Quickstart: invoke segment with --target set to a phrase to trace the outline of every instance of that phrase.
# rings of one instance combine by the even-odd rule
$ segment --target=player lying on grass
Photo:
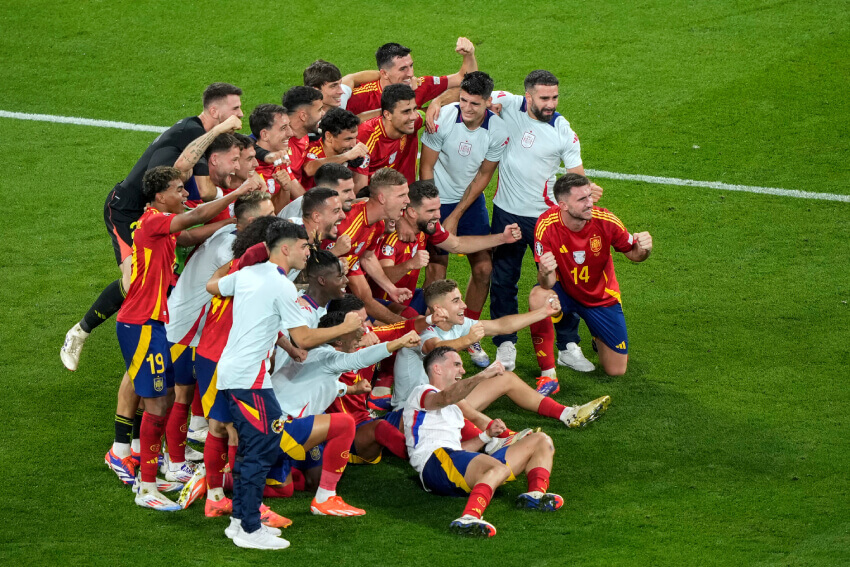
[[[478,452],[491,438],[503,433],[505,426],[501,420],[491,420],[482,436],[461,442],[461,430],[464,426],[464,418],[476,420],[480,415],[466,399],[477,388],[485,387],[489,381],[497,379],[505,372],[500,361],[471,378],[461,380],[465,372],[460,356],[451,347],[436,347],[425,357],[424,367],[429,383],[415,387],[406,402],[404,411],[405,435],[411,464],[418,473],[425,490],[440,495],[469,496],[461,517],[449,524],[452,531],[465,535],[493,537],[497,528],[483,520],[483,514],[496,489],[522,472],[526,473],[529,489],[517,498],[517,506],[553,512],[563,506],[563,499],[557,494],[547,493],[554,452],[553,440],[543,433],[530,433],[518,441],[489,455]]]
[[[442,280],[432,283],[425,291],[425,301],[430,309],[442,308],[447,313],[447,321],[436,324],[422,333],[422,342],[419,348],[402,349],[398,354],[395,367],[395,383],[392,400],[393,408],[402,406],[415,388],[427,383],[427,377],[422,366],[422,359],[435,348],[445,346],[460,352],[483,337],[514,332],[560,312],[561,307],[555,294],[551,294],[542,306],[526,314],[509,315],[495,320],[476,321],[465,317],[465,306],[456,282],[452,280]],[[488,381],[472,391],[466,397],[468,403],[478,411],[483,411],[494,401],[504,394],[520,407],[547,417],[558,419],[571,428],[583,426],[597,418],[610,405],[610,396],[604,396],[583,405],[570,407],[562,405],[534,390],[513,372],[502,372],[498,378]]]
[[[614,270],[611,248],[618,251],[634,262],[642,262],[650,256],[653,244],[651,235],[647,232],[630,234],[619,219],[607,210],[593,206],[592,184],[586,177],[573,173],[568,173],[558,179],[553,190],[557,203],[539,217],[534,236],[534,256],[539,265],[538,280],[540,287],[533,289],[529,300],[530,308],[540,307],[550,293],[543,290],[552,290],[557,293],[565,316],[576,312],[585,321],[593,337],[600,361],[606,374],[618,377],[626,372],[628,357],[628,339],[618,284]],[[546,320],[531,328],[538,355],[538,361],[545,376],[554,373],[554,366],[552,326]]]

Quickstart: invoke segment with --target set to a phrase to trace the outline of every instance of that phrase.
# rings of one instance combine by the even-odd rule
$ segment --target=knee
[[[616,377],[622,376],[627,372],[626,363],[621,365],[603,365],[603,369],[607,376]]]
[[[545,290],[539,286],[534,286],[531,291],[529,295],[529,309],[531,310],[539,308],[544,305],[544,303],[549,295],[551,291]]]
[[[534,443],[537,450],[543,451],[549,453],[554,453],[554,445],[552,439],[546,434],[542,432],[536,432],[529,435],[533,440]]]
[[[354,434],[355,430],[355,423],[351,415],[343,413],[331,413],[331,425],[336,429],[342,432]]]
[[[478,262],[472,266],[471,273],[472,279],[477,282],[486,283],[490,280],[493,270],[492,263],[488,260]]]

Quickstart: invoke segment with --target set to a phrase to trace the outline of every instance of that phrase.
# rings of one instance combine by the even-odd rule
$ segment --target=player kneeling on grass
[[[593,206],[591,182],[581,174],[569,173],[556,180],[553,193],[558,203],[540,216],[535,229],[534,255],[538,265],[538,281],[542,289],[556,291],[564,314],[576,313],[585,321],[594,339],[594,344],[605,373],[612,376],[620,376],[626,372],[628,357],[628,340],[619,287],[614,270],[611,248],[618,251],[634,262],[642,262],[648,258],[652,250],[652,236],[647,232],[630,234],[618,218],[605,209]],[[545,377],[554,373],[552,325],[545,320],[531,328],[539,363]],[[535,288],[529,299],[530,309],[541,306],[550,292]]]
[[[416,469],[425,490],[440,495],[469,495],[463,515],[450,524],[451,530],[464,535],[491,537],[496,534],[496,527],[483,520],[483,514],[496,488],[508,481],[515,479],[515,473],[526,472],[529,491],[518,496],[517,507],[551,511],[559,509],[563,504],[562,496],[547,493],[554,452],[553,440],[543,433],[530,433],[518,441],[489,455],[478,453],[485,443],[505,430],[502,420],[494,420],[480,437],[461,442],[461,430],[464,426],[464,415],[477,415],[465,399],[474,389],[503,374],[504,368],[499,361],[470,379],[460,380],[465,372],[460,356],[450,347],[437,347],[425,357],[424,366],[429,382],[414,389],[407,401],[404,413],[405,433],[411,465]]]
[[[157,488],[156,477],[162,435],[164,431],[168,406],[173,402],[174,377],[169,348],[166,338],[165,325],[169,320],[167,297],[175,256],[176,245],[191,246],[199,244],[229,221],[187,230],[191,227],[208,221],[224,210],[240,196],[257,187],[254,182],[247,182],[227,196],[183,213],[188,193],[183,186],[180,171],[173,167],[158,166],[145,173],[143,180],[143,194],[149,205],[140,219],[134,234],[131,281],[127,296],[118,313],[116,331],[127,369],[119,389],[117,415],[133,415],[141,398],[145,409],[141,424],[141,482],[134,480],[135,467],[130,454],[130,440],[132,425],[116,422],[116,441],[104,460],[125,483],[134,485],[136,503],[144,507],[167,511],[180,510],[179,506],[161,494]]]

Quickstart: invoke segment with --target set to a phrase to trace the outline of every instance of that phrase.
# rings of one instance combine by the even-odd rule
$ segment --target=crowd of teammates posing
[[[545,433],[512,430],[481,412],[503,395],[521,407],[577,428],[596,418],[611,402],[606,396],[579,406],[564,406],[547,397],[558,392],[553,345],[559,344],[558,363],[586,372],[594,368],[578,348],[578,319],[586,321],[605,373],[621,376],[626,370],[628,343],[611,248],[639,263],[650,255],[653,241],[647,232],[630,234],[615,215],[595,205],[603,190],[584,177],[578,138],[557,111],[558,81],[549,71],[535,71],[526,76],[524,97],[494,90],[491,78],[478,70],[472,43],[460,37],[455,50],[464,57],[458,74],[416,78],[409,50],[397,44],[384,44],[376,54],[378,70],[343,76],[334,65],[319,60],[304,71],[305,85],[286,90],[281,105],[261,104],[249,115],[250,136],[242,135],[241,89],[218,82],[205,89],[201,115],[181,120],[152,142],[130,173],[108,195],[103,214],[123,276],[108,285],[83,319],[68,332],[60,355],[66,367],[75,371],[85,339],[94,328],[117,312],[117,334],[127,368],[118,393],[114,443],[104,460],[123,482],[133,487],[136,504],[159,510],[180,510],[206,494],[206,516],[232,515],[226,535],[242,548],[279,549],[289,546],[278,530],[292,523],[261,503],[264,496],[290,496],[295,489],[315,490],[310,511],[320,515],[354,516],[365,512],[342,501],[335,489],[347,463],[378,463],[384,448],[413,465],[428,492],[469,495],[464,514],[450,525],[460,533],[493,536],[496,529],[481,517],[496,487],[525,471],[529,489],[518,498],[523,507],[555,511],[564,501],[547,491],[554,447]],[[516,331],[529,326],[542,373],[534,389],[514,373]],[[533,247],[539,285],[531,289],[529,313],[517,314],[517,283],[526,246]],[[445,279],[448,253],[466,254],[473,270],[464,299],[456,283]],[[499,179],[491,225],[483,192],[498,167]],[[463,381],[462,349],[484,370]],[[174,269],[177,245],[192,249],[179,278]],[[493,366],[479,343],[486,334],[498,345]],[[189,432],[204,444],[203,455],[186,445]],[[419,181],[415,177],[419,130],[423,128]],[[492,293],[490,320],[479,320],[488,293]],[[181,490],[176,503],[162,493]],[[569,172],[555,179],[561,162]],[[418,110],[430,101],[424,121]],[[426,284],[416,287],[426,267]]]

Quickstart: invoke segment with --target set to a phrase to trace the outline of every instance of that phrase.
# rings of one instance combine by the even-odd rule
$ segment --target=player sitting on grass
[[[430,383],[414,387],[404,409],[405,434],[411,464],[418,473],[425,490],[440,495],[469,496],[462,515],[450,524],[452,531],[465,535],[493,537],[497,528],[483,520],[483,514],[496,488],[508,481],[515,479],[515,473],[526,472],[529,491],[518,496],[517,506],[549,511],[558,510],[564,504],[561,496],[547,492],[553,462],[554,448],[551,438],[540,432],[530,433],[520,440],[489,455],[478,452],[489,440],[506,430],[502,420],[492,420],[480,437],[461,442],[461,433],[465,416],[471,419],[478,414],[466,399],[473,391],[502,376],[505,370],[499,361],[471,378],[460,380],[465,372],[460,355],[450,347],[436,347],[426,357],[423,365]]]
[[[465,317],[465,306],[456,282],[449,280],[440,280],[425,288],[425,301],[430,309],[442,308],[446,311],[447,319],[422,333],[422,342],[419,348],[402,349],[397,356],[395,368],[395,384],[392,401],[394,408],[403,405],[415,388],[428,382],[421,363],[422,359],[434,348],[444,346],[460,351],[467,349],[469,345],[485,336],[511,333],[560,312],[561,308],[556,296],[552,293],[540,308],[525,314],[510,315],[494,320],[475,321]],[[604,396],[580,406],[566,407],[534,390],[513,372],[503,372],[499,377],[470,392],[467,398],[468,403],[478,411],[482,411],[498,398],[505,395],[520,407],[547,417],[558,419],[571,428],[583,426],[598,417],[610,403],[610,396]]]

